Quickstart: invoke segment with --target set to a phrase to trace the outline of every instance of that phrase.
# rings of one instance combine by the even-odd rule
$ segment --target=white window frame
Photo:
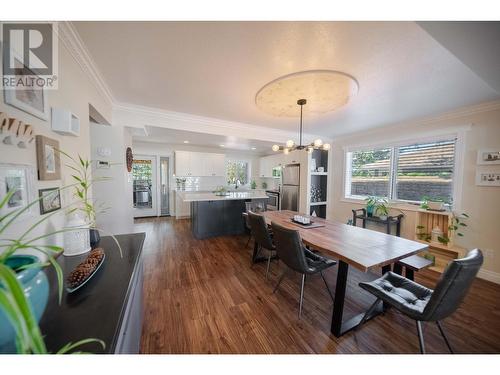
[[[246,184],[242,184],[241,186],[246,187],[250,186],[252,179],[252,163],[251,159],[241,158],[236,158],[226,158],[225,165],[225,183],[227,184],[228,179],[227,168],[227,164],[230,162],[243,162],[247,163],[248,166],[247,171],[247,182]],[[232,186],[232,184],[228,184],[228,186]]]
[[[455,151],[453,181],[453,205],[452,209],[459,210],[461,206],[465,141],[465,132],[471,128],[471,125],[461,127],[458,131],[453,132],[437,133],[436,135],[424,137],[418,137],[410,139],[402,139],[395,141],[381,142],[343,147],[344,152],[343,169],[343,187],[342,196],[344,201],[350,201],[357,202],[364,201],[366,197],[357,195],[346,195],[350,189],[352,172],[352,152],[385,148],[391,148],[391,158],[389,196],[390,203],[402,203],[417,204],[422,202],[390,198],[395,188],[396,180],[393,175],[397,165],[397,156],[393,155],[396,148],[418,143],[435,142],[449,140],[455,138]]]

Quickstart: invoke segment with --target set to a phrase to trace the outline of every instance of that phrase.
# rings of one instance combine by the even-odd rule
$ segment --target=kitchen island
[[[245,228],[242,214],[246,209],[245,202],[255,202],[253,201],[267,202],[268,198],[264,191],[242,191],[240,192],[231,192],[226,195],[218,195],[208,192],[182,192],[182,198],[184,202],[190,202],[191,206],[192,231],[194,238],[201,239],[225,235],[235,235],[244,233]]]

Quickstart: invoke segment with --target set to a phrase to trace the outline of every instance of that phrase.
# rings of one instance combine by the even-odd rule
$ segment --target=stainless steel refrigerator
[[[282,176],[281,201],[280,210],[287,210],[298,211],[299,207],[300,179],[300,164],[290,164],[283,167]]]

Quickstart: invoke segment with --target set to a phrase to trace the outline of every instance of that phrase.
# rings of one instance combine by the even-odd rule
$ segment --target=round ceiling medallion
[[[290,74],[279,78],[270,82],[261,88],[256,94],[255,101],[258,108],[267,113],[275,116],[286,117],[299,117],[300,113],[297,109],[297,99],[303,98],[307,98],[307,106],[304,107],[304,112],[311,114],[320,114],[333,111],[348,103],[349,99],[357,94],[359,86],[355,78],[345,73],[331,70],[312,70]]]

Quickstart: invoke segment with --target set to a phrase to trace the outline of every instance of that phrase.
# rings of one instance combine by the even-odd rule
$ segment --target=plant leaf
[[[56,354],[66,354],[70,352],[72,350],[80,346],[90,343],[98,343],[103,349],[103,351],[106,347],[106,346],[103,340],[98,339],[94,338],[86,338],[88,339],[83,339],[78,341],[74,343],[69,342],[60,349],[58,350]]]

